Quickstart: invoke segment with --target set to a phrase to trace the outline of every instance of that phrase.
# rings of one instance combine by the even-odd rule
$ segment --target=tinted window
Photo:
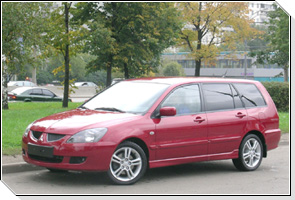
[[[54,95],[51,91],[47,90],[44,90],[43,88],[43,95],[48,96],[54,96]]]
[[[242,100],[247,108],[248,107],[262,106],[266,105],[266,104],[261,94],[257,88],[254,84],[233,84],[237,89],[241,96]]]
[[[243,105],[241,100],[236,90],[236,89],[231,86],[232,91],[234,100],[235,108],[243,108]]]
[[[190,86],[185,86],[178,88],[171,93],[168,97],[163,103],[161,107],[175,107],[177,112],[176,111],[177,115],[191,114],[196,113],[201,111],[201,100],[200,96],[199,87],[198,85],[188,85]]]
[[[234,103],[232,93],[229,84],[203,84],[202,88],[203,88],[204,95],[206,104],[206,110],[208,111],[223,110],[230,109],[234,109]]]
[[[40,89],[32,89],[32,92],[29,94],[34,95],[42,95],[42,90]]]

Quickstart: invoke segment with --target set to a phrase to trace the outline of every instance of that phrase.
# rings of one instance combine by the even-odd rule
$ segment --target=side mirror
[[[160,109],[160,116],[175,116],[176,114],[176,108],[174,107],[164,107]]]

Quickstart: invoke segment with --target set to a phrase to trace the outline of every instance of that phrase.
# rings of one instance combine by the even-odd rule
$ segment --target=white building
[[[264,23],[264,22],[268,21],[268,18],[267,13],[274,10],[273,3],[275,2],[249,2],[249,10],[250,10],[249,14],[249,18],[254,20],[255,25],[263,25]]]

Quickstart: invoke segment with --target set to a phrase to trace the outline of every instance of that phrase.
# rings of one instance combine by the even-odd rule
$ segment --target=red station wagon
[[[253,171],[259,167],[263,157],[267,157],[267,152],[277,147],[280,139],[279,119],[276,108],[269,94],[260,82],[247,80],[200,78],[144,78],[123,81],[113,85],[95,96],[76,109],[56,114],[37,120],[28,126],[22,138],[22,145],[23,159],[29,163],[48,168],[51,172],[71,170],[92,171],[106,171],[111,180],[117,184],[132,184],[139,180],[144,174],[147,168],[161,167],[193,162],[227,159],[232,159],[236,168],[243,171]]]

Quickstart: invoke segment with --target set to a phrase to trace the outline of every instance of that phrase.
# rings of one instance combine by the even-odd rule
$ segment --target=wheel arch
[[[134,143],[140,146],[145,153],[147,158],[147,161],[149,161],[149,152],[148,148],[146,144],[143,140],[140,139],[135,137],[130,137],[132,138],[128,138],[122,141],[121,143],[126,142],[124,141],[129,141]]]
[[[29,98],[26,98],[25,97],[24,102],[30,102],[33,101]]]
[[[263,148],[263,157],[265,157],[266,159],[267,155],[267,147],[264,135],[259,131],[255,130],[251,130],[253,131],[250,131],[246,134],[242,140],[243,142],[243,139],[247,136],[251,134],[255,135],[261,140]]]

